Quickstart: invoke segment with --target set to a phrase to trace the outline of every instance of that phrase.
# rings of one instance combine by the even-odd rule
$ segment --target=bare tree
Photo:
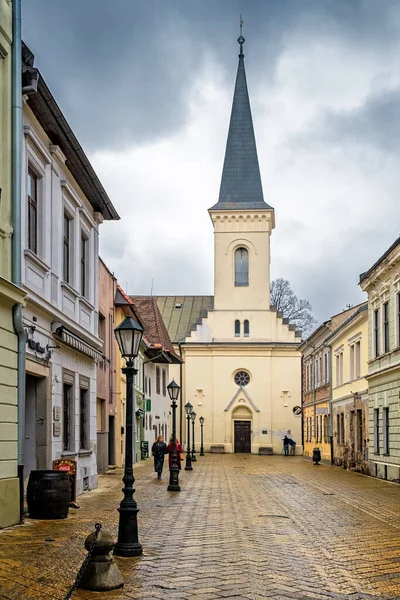
[[[279,278],[271,282],[271,290],[270,303],[296,326],[302,333],[304,338],[309,334],[317,323],[312,314],[312,307],[309,301],[304,299],[298,299],[291,287],[289,281]]]

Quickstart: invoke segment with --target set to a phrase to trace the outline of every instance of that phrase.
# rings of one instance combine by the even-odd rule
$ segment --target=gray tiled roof
[[[243,55],[239,55],[239,61],[226,149],[218,203],[211,208],[220,210],[272,208],[264,201],[251,113],[244,63]]]
[[[174,342],[183,341],[196,327],[196,325],[201,323],[201,319],[207,316],[208,311],[213,310],[214,300],[214,296],[158,296],[157,303],[170,338]]]

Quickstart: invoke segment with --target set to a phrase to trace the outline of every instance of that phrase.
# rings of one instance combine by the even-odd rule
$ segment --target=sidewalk
[[[235,455],[208,455],[195,463],[193,472],[181,472],[181,493],[167,492],[168,472],[157,482],[150,460],[135,467],[135,495],[139,508],[139,533],[144,552],[142,557],[116,560],[125,580],[124,588],[109,593],[74,592],[73,599],[135,599],[140,600],[177,599],[209,600],[227,598],[259,600],[266,599],[317,600],[371,598],[400,599],[400,486],[322,465],[316,467],[299,457]],[[0,531],[0,600],[63,600],[85,556],[84,541],[98,520],[116,540],[119,515],[117,509],[122,496],[121,471],[99,477],[99,488],[78,498],[81,509],[70,509],[68,520],[50,521],[26,520],[25,524]]]

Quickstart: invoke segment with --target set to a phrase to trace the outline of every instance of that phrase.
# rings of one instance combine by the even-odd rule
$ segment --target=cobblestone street
[[[220,598],[267,599],[400,598],[400,486],[323,465],[317,467],[299,457],[235,455],[208,455],[195,463],[193,472],[181,472],[181,493],[170,493],[166,490],[168,473],[164,473],[162,481],[156,481],[150,461],[135,469],[139,520],[140,540],[144,549],[143,557],[131,559],[116,559],[125,579],[125,588],[102,594],[79,591],[72,598],[89,599],[102,597],[117,599],[189,599],[209,600]],[[32,521],[0,532],[0,598],[6,600],[54,599],[62,600],[71,585],[85,555],[82,543],[98,520],[116,539],[118,518],[117,507],[121,498],[121,472],[100,477],[100,488],[79,498],[80,510],[72,510],[66,521]]]

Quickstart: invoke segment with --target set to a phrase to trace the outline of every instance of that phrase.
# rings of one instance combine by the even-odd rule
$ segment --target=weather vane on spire
[[[245,39],[242,34],[242,30],[243,24],[242,13],[240,16],[240,34],[238,40],[237,40],[240,45],[240,51],[239,58],[243,58],[244,57],[243,50],[243,45],[245,41]]]

